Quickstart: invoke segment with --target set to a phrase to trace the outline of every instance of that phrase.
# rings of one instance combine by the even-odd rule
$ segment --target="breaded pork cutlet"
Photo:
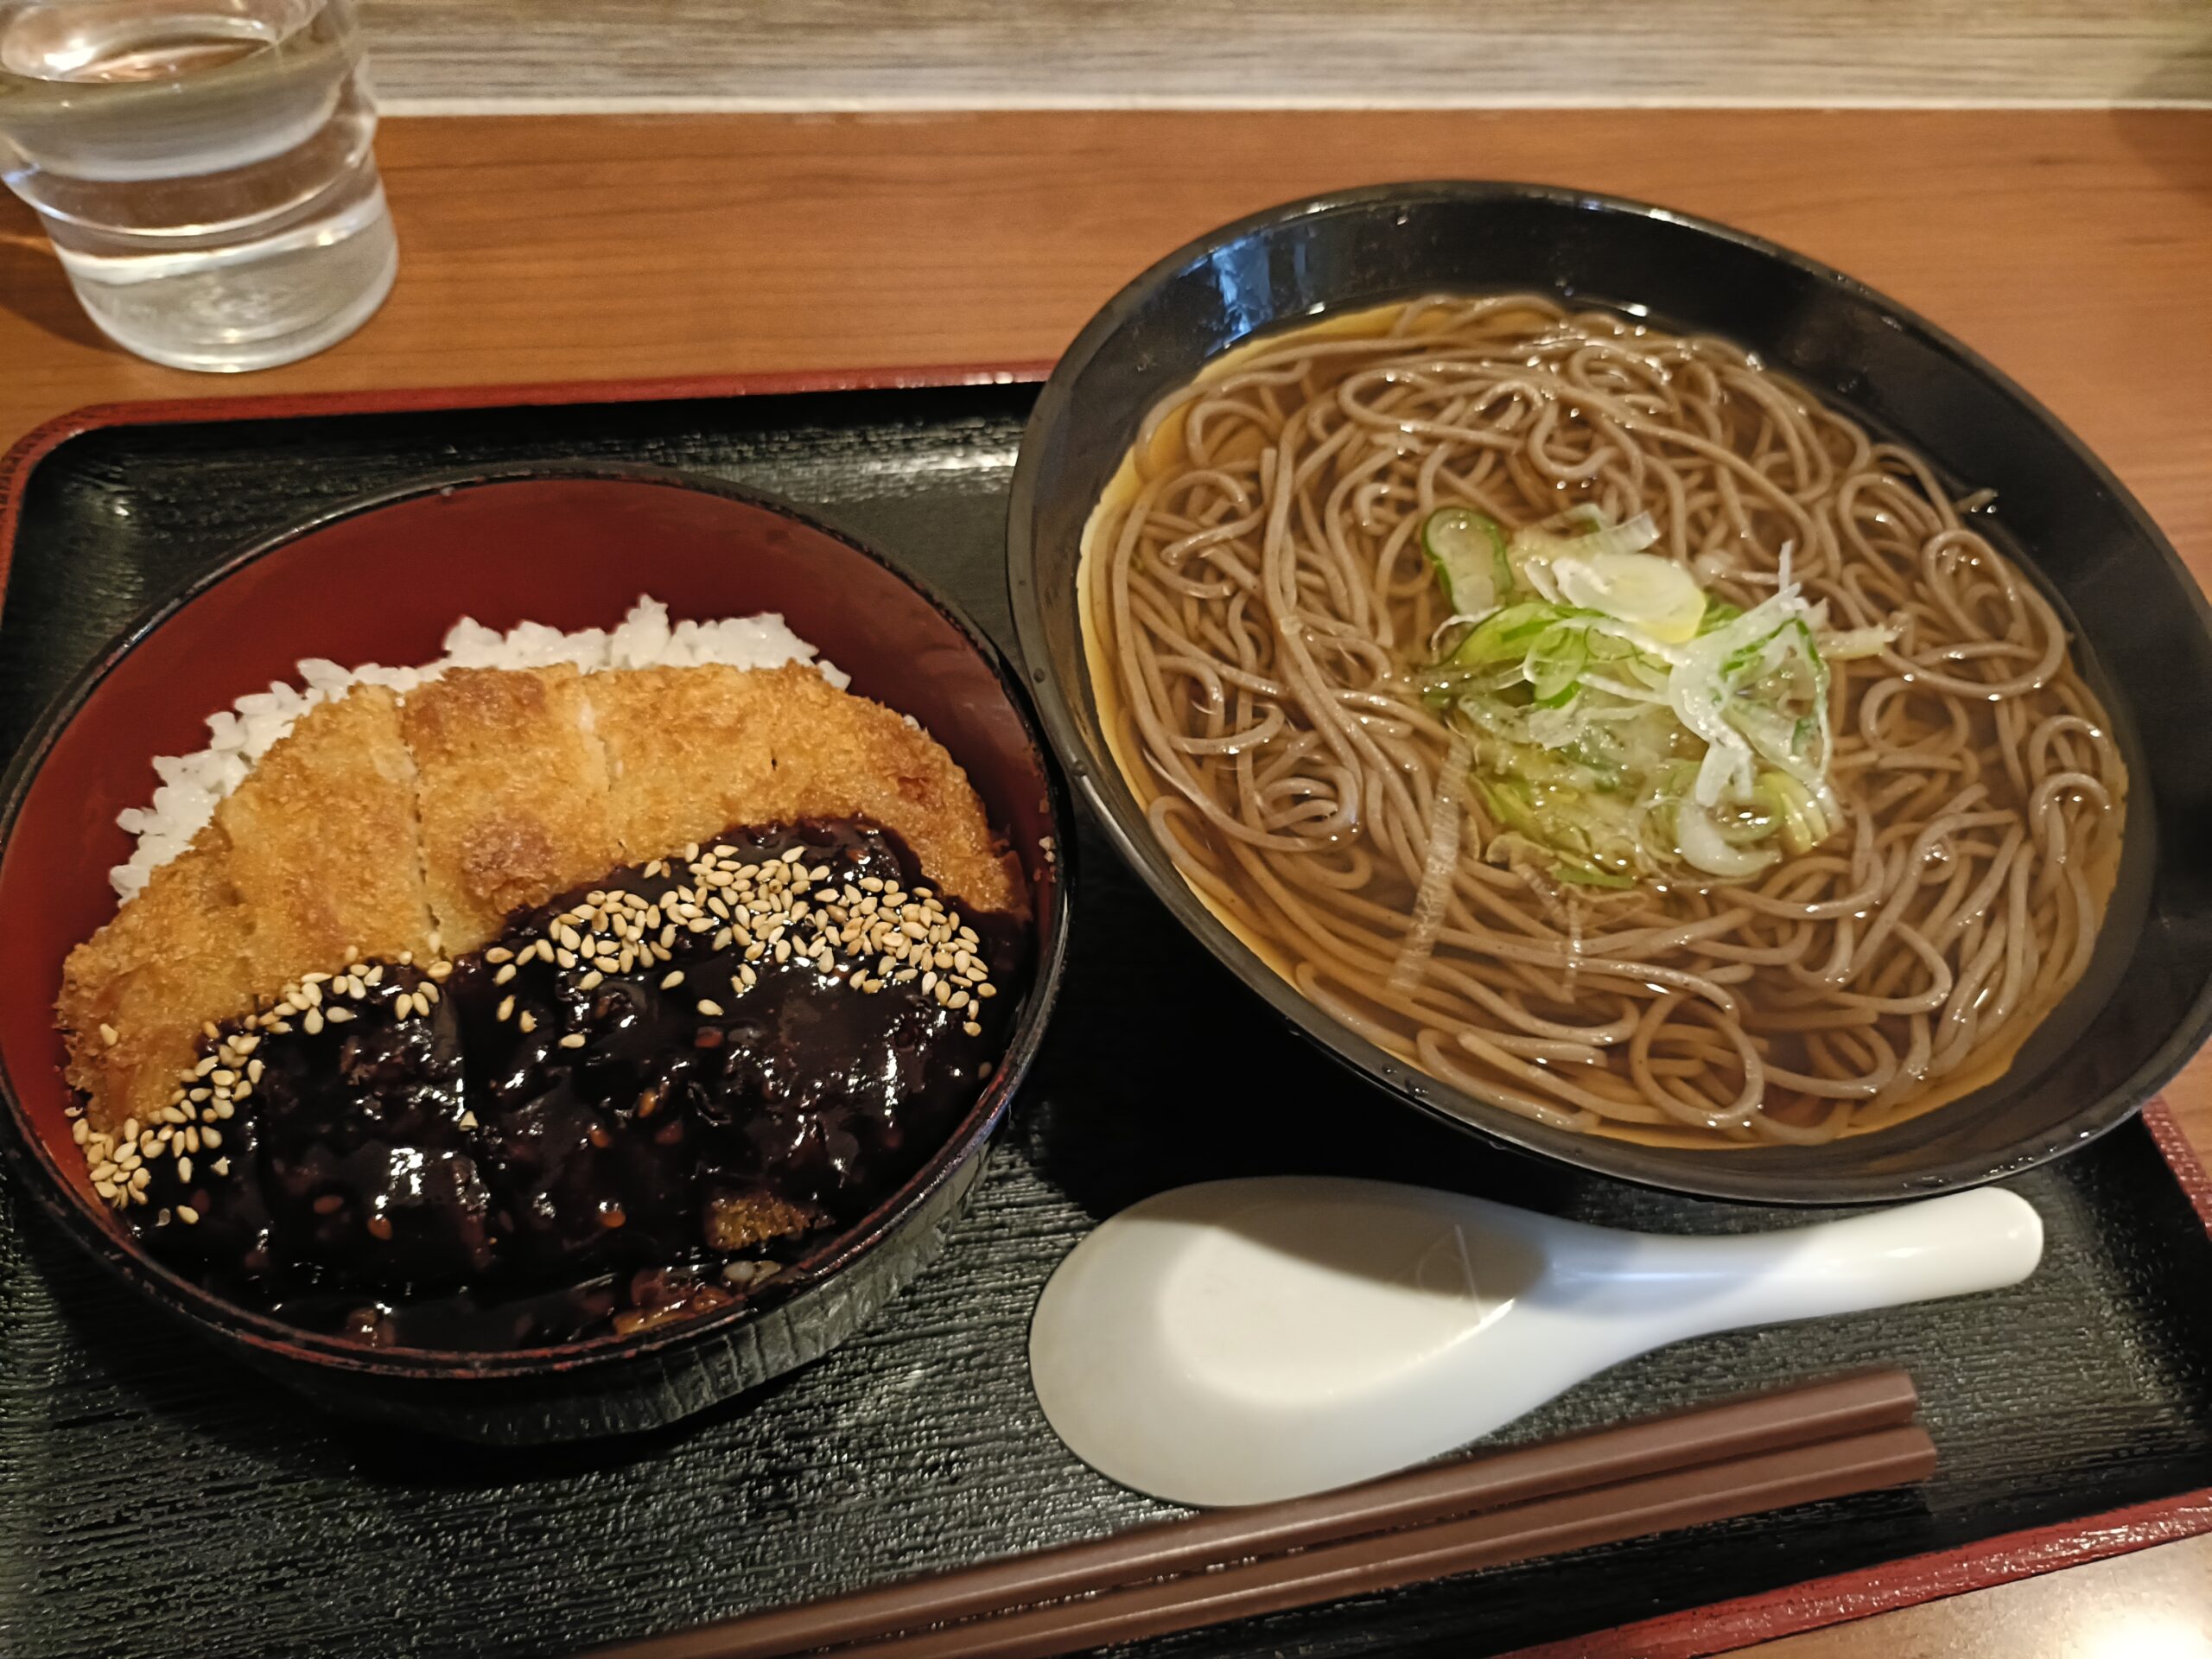
[[[69,958],[57,1014],[69,1046],[71,1083],[89,1096],[92,1127],[106,1131],[130,1116],[148,1122],[168,1104],[207,1023],[232,1020],[307,974],[336,972],[347,959],[462,955],[493,939],[512,913],[573,887],[737,828],[810,819],[870,818],[905,840],[940,893],[982,910],[1027,914],[1019,865],[998,847],[969,780],[938,744],[892,710],[836,689],[809,666],[747,671],[715,666],[611,671],[588,677],[563,665],[527,671],[456,669],[399,698],[373,685],[315,708],[263,758],[183,855],[154,871],[143,891]]]
[[[93,1126],[105,1130],[131,1116],[148,1122],[169,1102],[180,1071],[189,1068],[206,1021],[221,1022],[251,1011],[255,999],[306,973],[340,967],[349,948],[368,957],[429,951],[434,943],[417,850],[412,768],[400,739],[396,698],[382,688],[366,687],[308,711],[225,801],[185,855],[153,872],[143,891],[67,960],[58,1013],[71,1050],[70,1081],[92,1098]]]
[[[444,950],[450,955],[472,950],[496,936],[508,914],[618,868],[625,858],[608,813],[607,769],[600,743],[591,731],[582,677],[570,666],[521,671],[456,670],[408,695],[401,719],[417,773],[423,864]]]
[[[811,667],[743,671],[709,666],[653,669],[592,676],[585,682],[596,734],[605,746],[614,827],[632,861],[650,858],[740,825],[844,817],[868,817],[900,836],[940,891],[985,910],[1026,914],[1026,898],[1016,861],[1000,849],[966,775],[935,741],[889,709],[832,686]]]
[[[232,884],[254,920],[249,953],[257,984],[270,989],[311,971],[328,971],[345,962],[348,950],[370,959],[431,951],[435,936],[419,857],[415,768],[402,737],[397,698],[385,688],[365,685],[308,712],[287,739],[272,747],[242,788],[218,805],[215,820],[228,833]]]
[[[92,1127],[108,1132],[132,1117],[150,1124],[172,1096],[180,1071],[190,1068],[205,1020],[224,1020],[251,1010],[257,986],[249,963],[250,921],[231,883],[229,840],[219,825],[210,824],[185,852],[156,870],[142,892],[91,939],[75,947],[66,962],[57,1017],[68,1045],[67,1081],[86,1096]]]

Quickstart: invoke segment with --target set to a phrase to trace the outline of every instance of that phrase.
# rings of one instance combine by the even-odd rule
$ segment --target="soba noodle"
[[[1117,755],[1158,836],[1198,895],[1301,991],[1346,1026],[1484,1103],[1561,1127],[1700,1146],[1818,1141],[1879,1128],[1993,1077],[2086,967],[2118,857],[2127,779],[2105,715],[2071,664],[2062,620],[1909,448],[1882,442],[1724,340],[1681,337],[1530,296],[1427,299],[1263,340],[1230,355],[1155,411],[1087,532],[1082,594],[1094,679]],[[1582,528],[1649,519],[1651,550],[1689,572],[1717,618],[1796,589],[1838,659],[1807,654],[1826,693],[1829,834],[1739,880],[1694,876],[1662,861],[1626,880],[1532,856],[1482,781],[1488,739],[1424,693],[1423,677],[1465,632],[1423,552],[1424,524],[1454,503],[1523,535],[1580,505]]]

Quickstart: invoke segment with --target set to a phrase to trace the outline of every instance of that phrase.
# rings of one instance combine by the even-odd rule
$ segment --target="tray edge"
[[[2002,1534],[1951,1549],[1913,1556],[1511,1651],[1502,1659],[1697,1659],[1754,1643],[1847,1623],[2212,1532],[2212,1486],[2045,1527]],[[758,372],[688,377],[264,393],[123,401],[81,406],[40,423],[0,454],[0,607],[4,601],[24,492],[41,462],[70,440],[105,428],[219,420],[265,420],[348,414],[428,412],[593,403],[618,404],[855,391],[921,390],[1042,382],[1051,362]],[[2145,1103],[2139,1116],[2194,1212],[2212,1236],[2212,1178],[2160,1096]]]
[[[690,398],[758,397],[840,391],[920,390],[1041,383],[1053,366],[1050,361],[1027,361],[753,372],[696,376],[216,395],[92,404],[53,416],[20,436],[0,454],[0,607],[3,607],[24,493],[41,462],[70,440],[105,428],[219,420],[270,420],[321,416],[672,401]]]

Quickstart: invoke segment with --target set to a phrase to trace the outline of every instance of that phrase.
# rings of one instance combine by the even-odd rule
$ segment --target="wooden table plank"
[[[1735,0],[1487,0],[1478,7],[1454,0],[756,0],[734,11],[724,0],[365,0],[364,14],[381,87],[395,106],[416,113],[504,111],[1269,106],[1411,107],[2212,101],[2212,20],[2201,6],[2166,0],[1779,0],[1753,7]]]
[[[1000,114],[972,117],[642,118],[394,120],[379,143],[404,247],[403,276],[387,308],[360,335],[318,359],[257,376],[204,378],[143,364],[105,346],[84,322],[25,210],[0,207],[0,446],[67,408],[118,399],[1050,359],[1118,284],[1158,255],[1224,219],[1313,190],[1389,179],[1458,175],[1537,178],[1655,199],[1770,235],[1859,275],[1956,332],[2022,381],[2104,454],[2162,522],[2202,581],[2212,571],[2212,112],[1586,111],[1544,113]],[[1799,1652],[1843,1655],[2023,1651],[1997,1592],[1888,1618]],[[2169,1093],[2199,1148],[2212,1148],[2212,1063],[2201,1058]],[[2198,1617],[2212,1605],[2198,1545],[2145,1557],[2183,1561]]]

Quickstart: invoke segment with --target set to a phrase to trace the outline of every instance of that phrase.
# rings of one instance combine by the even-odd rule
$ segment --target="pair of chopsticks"
[[[1038,1659],[1362,1595],[1495,1565],[1920,1480],[1936,1469],[1934,1444],[1913,1421],[1917,1399],[1909,1375],[1890,1369],[1802,1385],[1398,1475],[1337,1492],[1247,1509],[1224,1510],[594,1651],[593,1659],[770,1659],[828,1649],[828,1659]]]

